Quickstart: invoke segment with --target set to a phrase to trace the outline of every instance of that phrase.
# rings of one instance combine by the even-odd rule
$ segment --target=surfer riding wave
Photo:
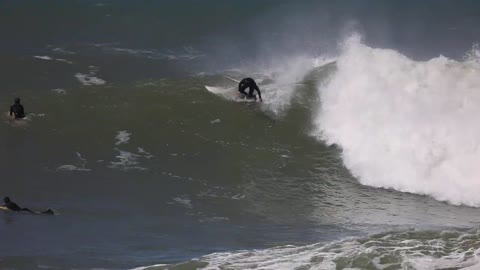
[[[253,94],[255,90],[257,91],[260,103],[261,102],[262,102],[261,92],[260,92],[259,88],[256,83],[252,78],[245,78],[241,80],[238,86],[238,91],[246,97],[246,99],[255,99],[256,101],[256,96]],[[249,88],[249,92],[247,93],[244,91],[248,88]]]

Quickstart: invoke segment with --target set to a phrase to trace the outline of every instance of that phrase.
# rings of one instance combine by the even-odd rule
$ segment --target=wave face
[[[330,144],[337,144],[342,148],[344,163],[352,173],[362,184],[377,187],[389,188],[405,192],[430,195],[438,200],[473,206],[480,206],[480,198],[478,194],[480,188],[478,159],[480,161],[480,128],[477,117],[480,112],[480,67],[474,59],[470,58],[462,62],[455,61],[442,56],[423,62],[412,60],[393,50],[371,48],[361,43],[359,36],[354,36],[345,43],[344,50],[337,62],[338,70],[332,78],[320,87],[321,104],[315,119],[316,135]]]

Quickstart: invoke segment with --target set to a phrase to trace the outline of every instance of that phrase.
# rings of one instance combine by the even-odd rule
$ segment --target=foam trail
[[[457,62],[441,56],[425,62],[416,62],[392,50],[376,49],[363,45],[358,37],[352,37],[346,44],[344,51],[337,62],[338,70],[326,84],[320,87],[321,105],[315,120],[316,130],[314,134],[328,143],[339,145],[343,150],[343,160],[354,176],[363,184],[376,187],[392,188],[401,191],[429,195],[441,201],[472,206],[480,206],[480,167],[478,163],[480,159],[480,125],[478,119],[480,112],[480,68],[476,61]]]

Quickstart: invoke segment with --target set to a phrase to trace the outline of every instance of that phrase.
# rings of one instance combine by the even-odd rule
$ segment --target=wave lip
[[[342,148],[344,163],[352,173],[362,184],[431,196],[438,200],[473,206],[480,206],[480,168],[478,164],[480,157],[480,126],[477,117],[480,113],[480,66],[470,61],[458,62],[442,56],[423,62],[414,61],[393,50],[371,48],[360,43],[358,38],[353,37],[347,42],[343,53],[338,60],[337,65],[338,70],[327,83],[319,88],[321,104],[315,119],[316,130],[313,134],[330,144],[337,144]]]

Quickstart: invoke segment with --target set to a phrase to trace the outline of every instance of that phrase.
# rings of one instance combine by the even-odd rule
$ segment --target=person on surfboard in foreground
[[[261,102],[262,102],[261,93],[255,81],[251,78],[245,78],[241,80],[238,87],[239,92],[244,95],[247,99],[255,99],[256,101],[256,96],[253,95],[254,91],[256,90],[258,94],[259,100]],[[249,92],[247,93],[244,91],[248,88],[249,88]]]
[[[14,116],[16,120],[17,119],[21,119],[25,117],[24,109],[23,105],[20,104],[20,98],[15,98],[14,103],[10,108],[10,116]]]
[[[54,214],[54,212],[50,209],[45,210],[47,211],[39,212],[35,212],[27,208],[22,208],[15,203],[11,201],[9,197],[5,197],[4,200],[4,207],[8,208],[9,210],[18,212],[23,211],[33,213],[50,214]]]

